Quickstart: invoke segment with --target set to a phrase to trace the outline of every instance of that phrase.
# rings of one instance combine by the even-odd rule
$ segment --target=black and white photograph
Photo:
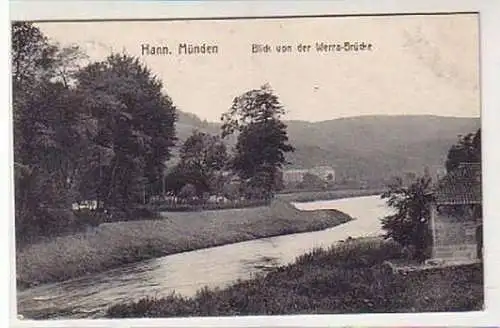
[[[344,314],[472,312],[485,310],[483,214],[479,13],[461,12],[456,13],[290,16],[162,19],[11,21],[11,54],[15,264],[16,311],[18,320],[133,319]]]

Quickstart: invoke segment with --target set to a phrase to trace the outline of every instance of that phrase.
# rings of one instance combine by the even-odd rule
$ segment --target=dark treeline
[[[17,22],[12,25],[12,63],[16,237],[17,242],[32,242],[34,237],[49,236],[78,229],[83,223],[97,224],[114,214],[114,220],[137,216],[145,210],[141,205],[147,203],[151,197],[168,191],[181,196],[198,196],[202,194],[221,193],[230,180],[240,179],[239,184],[226,194],[248,197],[271,197],[277,186],[279,168],[284,164],[284,153],[294,149],[289,144],[285,125],[279,118],[285,112],[269,86],[250,91],[235,99],[232,108],[223,116],[224,126],[221,136],[213,136],[195,131],[180,149],[180,163],[169,169],[170,173],[165,180],[166,163],[172,156],[172,150],[176,143],[175,125],[177,117],[175,104],[163,89],[162,82],[137,58],[124,54],[110,54],[104,61],[90,62],[78,47],[63,47],[51,42],[33,23]],[[229,156],[222,138],[233,133],[239,136],[234,155]],[[84,212],[72,209],[76,203],[93,202],[93,210]]]
[[[13,23],[12,30],[14,150],[16,221],[17,236],[23,239],[36,235],[45,235],[72,228],[76,219],[72,209],[72,204],[85,200],[95,200],[98,208],[113,207],[124,209],[130,208],[130,204],[138,203],[143,195],[140,187],[145,183],[154,184],[161,178],[164,161],[170,157],[170,151],[175,141],[174,123],[176,119],[175,108],[170,98],[162,92],[162,83],[143,65],[135,58],[125,55],[112,54],[104,61],[81,65],[86,56],[76,47],[64,48],[51,44],[38,28],[28,23]]]

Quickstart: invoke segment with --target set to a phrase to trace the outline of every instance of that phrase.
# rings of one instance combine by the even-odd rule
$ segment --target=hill
[[[287,121],[290,142],[297,148],[295,152],[287,156],[288,168],[308,168],[320,165],[329,165],[335,167],[338,181],[347,180],[365,180],[369,182],[381,181],[396,175],[402,175],[408,172],[422,172],[427,165],[433,173],[442,168],[449,148],[458,140],[458,136],[477,130],[480,126],[480,118],[461,118],[424,115],[418,116],[386,116],[380,115],[343,118],[319,122]],[[179,113],[179,120],[177,125],[178,135],[181,143],[195,129],[211,133],[219,133],[221,124],[203,121],[191,114]],[[228,143],[233,144],[234,139]]]

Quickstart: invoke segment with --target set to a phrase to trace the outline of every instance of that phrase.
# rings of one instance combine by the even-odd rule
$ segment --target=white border
[[[485,228],[484,236],[486,248],[485,257],[486,311],[473,313],[385,314],[293,316],[262,316],[233,318],[141,319],[121,320],[19,321],[15,320],[15,298],[11,298],[10,323],[12,327],[183,327],[262,327],[315,327],[336,325],[349,326],[421,326],[425,325],[458,326],[483,326],[500,324],[500,317],[495,312],[500,306],[498,277],[500,273],[498,254],[500,249],[497,236],[500,232],[500,207],[495,194],[495,186],[500,186],[500,158],[498,148],[495,142],[499,136],[500,110],[500,44],[497,38],[500,27],[500,1],[492,0],[433,0],[408,1],[398,0],[350,0],[340,1],[242,1],[238,2],[220,1],[165,2],[157,1],[12,1],[10,8],[11,20],[126,19],[177,18],[249,16],[276,16],[338,14],[461,12],[479,11],[480,15],[481,43],[481,69],[483,145],[484,202]],[[11,194],[12,125],[10,111],[9,94],[1,94],[4,105],[1,115],[3,138],[1,138],[3,186],[2,208],[10,209],[6,216],[0,220],[6,226],[0,231],[8,233],[3,240],[11,242],[3,258],[10,258],[11,274],[9,278],[4,276],[2,282],[10,281],[10,293],[3,292],[3,296],[15,296],[13,237],[13,210]],[[10,75],[8,70],[2,76],[9,86]],[[10,28],[4,30],[8,39]],[[8,45],[2,49],[11,49]],[[7,86],[2,92],[9,90]]]

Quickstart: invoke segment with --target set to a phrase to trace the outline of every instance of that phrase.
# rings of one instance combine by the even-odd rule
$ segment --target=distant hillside
[[[422,172],[426,165],[433,171],[443,167],[448,149],[458,140],[458,135],[474,132],[480,127],[480,120],[476,118],[455,118],[423,115],[419,116],[384,116],[380,115],[345,118],[319,122],[287,121],[290,142],[297,148],[295,152],[287,156],[289,168],[308,168],[320,165],[329,165],[336,168],[338,178],[372,180],[379,180],[410,172]],[[182,141],[195,129],[215,134],[220,132],[220,124],[204,122],[194,115],[180,112],[177,127],[178,138]]]
[[[220,133],[220,124],[204,121],[194,114],[177,111],[178,119],[176,124],[177,134],[178,139],[183,141],[191,134],[193,130],[198,130],[213,134],[217,134]]]

